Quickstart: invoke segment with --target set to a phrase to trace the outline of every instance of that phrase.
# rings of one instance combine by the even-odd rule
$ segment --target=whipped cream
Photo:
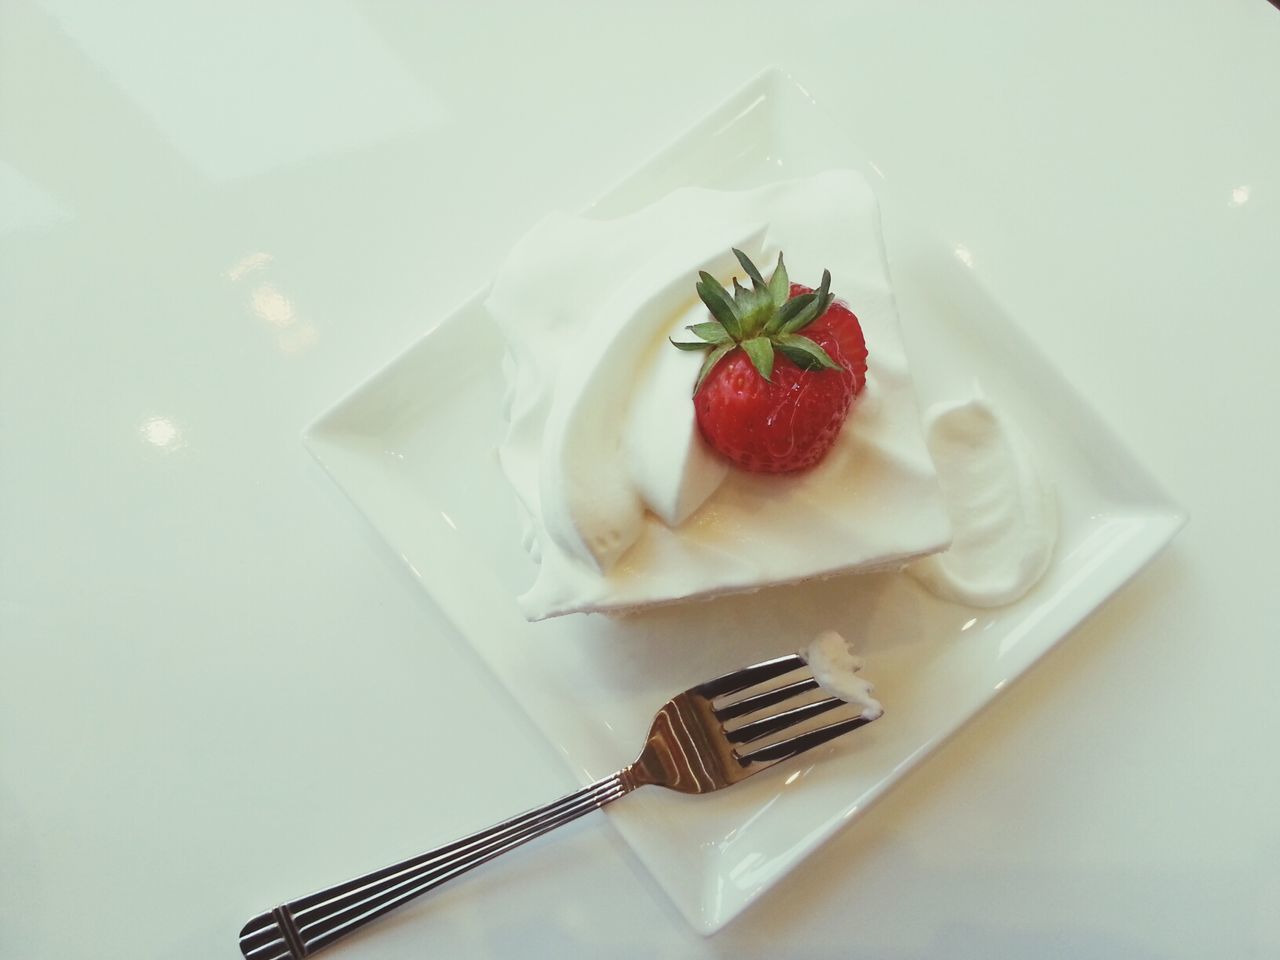
[[[933,464],[925,446],[886,270],[874,197],[864,179],[851,171],[838,171],[740,193],[684,188],[629,216],[601,221],[553,214],[517,243],[484,304],[506,337],[509,429],[499,449],[501,463],[526,515],[526,546],[538,565],[535,581],[519,603],[529,620],[582,611],[620,610],[854,571],[893,568],[947,546],[951,533]],[[758,263],[771,263],[784,248],[790,275],[814,284],[824,268],[832,270],[834,290],[860,318],[869,351],[868,381],[834,447],[818,467],[795,476],[757,475],[731,469],[704,446],[691,397],[702,355],[673,349],[666,340],[707,317],[693,287],[700,269],[725,282],[741,271],[729,248],[740,247]]]
[[[818,635],[801,653],[809,665],[820,686],[828,693],[861,708],[861,716],[868,721],[878,719],[884,712],[881,703],[873,697],[874,685],[858,675],[864,665],[863,659],[853,654],[845,638],[837,632],[829,630]]]
[[[927,444],[937,466],[954,533],[952,546],[945,552],[914,562],[907,571],[937,596],[975,607],[1000,607],[1021,598],[1045,573],[1057,542],[1058,520],[1055,500],[1038,473],[1020,434],[984,397],[931,407],[927,419]]]

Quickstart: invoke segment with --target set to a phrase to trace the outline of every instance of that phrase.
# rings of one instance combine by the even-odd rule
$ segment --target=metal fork
[[[526,842],[616,800],[642,785],[656,784],[684,793],[699,794],[722,789],[872,721],[859,715],[798,732],[807,721],[845,705],[841,699],[830,697],[788,706],[819,687],[802,655],[789,655],[755,664],[693,687],[668,701],[656,714],[639,759],[618,772],[561,799],[434,850],[277,907],[250,920],[240,932],[240,949],[247,960],[302,960],[376,918],[459,875]],[[788,731],[795,735],[775,739]]]

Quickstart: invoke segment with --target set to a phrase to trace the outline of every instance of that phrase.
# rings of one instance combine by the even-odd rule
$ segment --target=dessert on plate
[[[848,573],[892,569],[947,548],[952,533],[933,462],[926,446],[885,262],[875,198],[862,176],[843,170],[739,192],[684,188],[631,215],[606,221],[552,214],[521,239],[498,274],[484,306],[505,334],[508,430],[498,452],[525,519],[525,544],[538,567],[532,584],[518,602],[531,621],[576,612],[627,610]]]

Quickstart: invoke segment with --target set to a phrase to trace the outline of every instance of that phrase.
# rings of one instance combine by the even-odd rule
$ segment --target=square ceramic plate
[[[483,292],[448,317],[423,317],[431,332],[314,424],[306,438],[315,455],[425,587],[585,785],[634,759],[655,708],[680,689],[734,667],[796,649],[821,629],[833,627],[854,640],[888,710],[883,720],[814,754],[711,797],[687,797],[652,788],[607,808],[612,821],[693,926],[707,934],[720,928],[903,775],[1058,641],[1165,546],[1185,518],[1127,450],[1025,339],[952,249],[920,226],[864,153],[839,140],[838,129],[796,82],[774,70],[757,79],[595,205],[590,214],[606,218],[635,210],[682,184],[737,189],[841,166],[863,171],[880,195],[890,267],[922,404],[971,395],[975,381],[1030,437],[1042,468],[1057,486],[1062,533],[1054,564],[1030,595],[1006,609],[978,610],[937,601],[903,574],[849,577],[614,619],[581,614],[530,625],[513,600],[531,580],[534,568],[521,547],[516,503],[499,469],[495,448],[502,431],[502,340],[482,307]]]

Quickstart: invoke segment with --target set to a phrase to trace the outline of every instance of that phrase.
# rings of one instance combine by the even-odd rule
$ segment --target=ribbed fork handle
[[[623,771],[551,803],[419,856],[282,905],[251,920],[240,932],[240,948],[247,960],[301,960],[378,917],[465,872],[555,828],[595,810],[633,790],[636,783]]]

